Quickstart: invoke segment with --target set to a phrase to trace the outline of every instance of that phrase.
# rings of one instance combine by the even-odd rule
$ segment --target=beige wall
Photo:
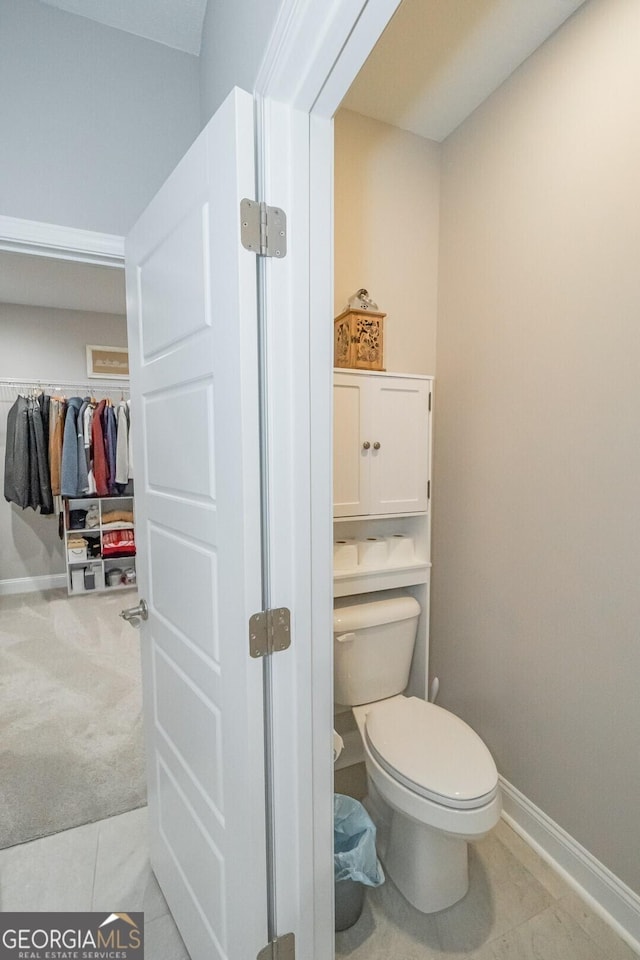
[[[388,125],[342,109],[335,120],[335,316],[344,309],[350,296],[364,286],[388,316],[385,322],[385,366],[388,371],[433,374],[435,369],[438,249],[439,184],[439,145]]]
[[[484,737],[505,777],[636,891],[640,892],[640,862],[637,839],[640,820],[640,263],[640,5],[637,0],[592,0],[449,138],[443,149],[434,506],[434,559],[432,670],[442,678],[441,702],[467,719]]]
[[[86,381],[86,344],[122,346],[127,344],[126,318],[114,315],[0,304],[0,377],[48,380],[52,378]],[[29,509],[23,510],[15,504],[8,504],[0,494],[0,581],[65,573],[65,562],[58,530],[57,517],[48,517]],[[7,415],[12,403],[8,389],[0,386],[0,468],[4,477]]]

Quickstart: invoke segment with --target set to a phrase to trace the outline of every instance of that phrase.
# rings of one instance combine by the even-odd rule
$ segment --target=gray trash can
[[[364,886],[378,886],[384,882],[384,873],[377,858],[375,844],[376,828],[362,804],[350,797],[334,794],[334,868],[335,890],[335,931],[343,931],[354,925],[360,917],[364,902]]]
[[[365,889],[363,884],[352,880],[335,881],[335,931],[339,932],[351,928],[358,920],[363,910]]]

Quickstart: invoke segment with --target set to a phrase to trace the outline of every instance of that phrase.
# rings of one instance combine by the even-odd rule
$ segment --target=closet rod
[[[34,378],[0,378],[0,385],[31,388],[35,387],[68,388],[73,387],[79,390],[88,390],[97,389],[113,392],[129,392],[129,381],[115,382],[111,381],[74,379],[76,380],[57,379],[45,380]]]

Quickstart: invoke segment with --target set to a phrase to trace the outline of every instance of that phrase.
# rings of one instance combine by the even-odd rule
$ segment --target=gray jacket
[[[68,400],[64,431],[61,468],[61,495],[68,497],[78,497],[83,492],[79,488],[78,437],[78,414],[84,403],[83,399],[79,397],[72,397]]]
[[[13,502],[23,508],[30,505],[30,494],[28,402],[25,397],[19,396],[9,411],[7,419],[7,431],[5,455],[4,495],[7,502]]]

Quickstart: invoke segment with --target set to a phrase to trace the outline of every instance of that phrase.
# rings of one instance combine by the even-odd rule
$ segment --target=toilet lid
[[[417,698],[397,697],[373,705],[366,717],[367,740],[375,757],[392,776],[415,792],[445,806],[457,808],[475,808],[489,802],[497,792],[497,770],[490,752],[479,736],[463,721],[448,711]]]

